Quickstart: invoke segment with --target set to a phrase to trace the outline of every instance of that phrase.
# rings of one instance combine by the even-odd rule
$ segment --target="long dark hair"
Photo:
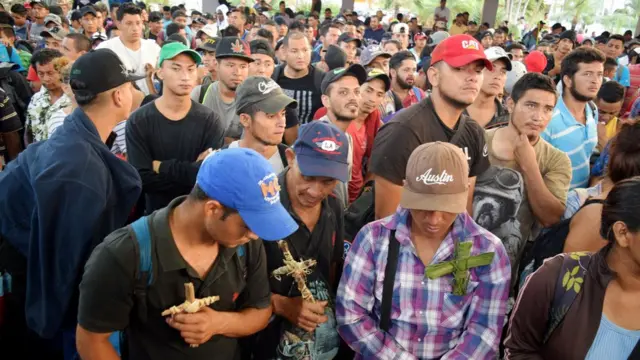
[[[610,244],[615,243],[615,236],[612,230],[613,225],[619,221],[623,222],[631,232],[636,233],[640,228],[640,175],[629,179],[623,180],[615,184],[609,193],[603,205],[601,220],[600,234],[603,238],[608,240]]]

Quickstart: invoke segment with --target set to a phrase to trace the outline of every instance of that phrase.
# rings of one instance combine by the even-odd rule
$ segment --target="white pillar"
[[[342,0],[342,10],[353,10],[354,8],[354,0]]]
[[[637,22],[635,32],[635,36],[636,36],[640,35],[640,17],[639,17]]]
[[[216,0],[204,0],[202,8],[203,7],[202,11],[205,12],[213,14],[215,17],[215,11],[218,6],[219,6],[219,2]]]
[[[496,26],[496,21],[497,11],[499,3],[499,0],[484,0],[481,23],[487,22],[492,28]]]

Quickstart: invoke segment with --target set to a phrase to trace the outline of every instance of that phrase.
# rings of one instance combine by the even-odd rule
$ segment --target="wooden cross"
[[[315,303],[316,301],[306,284],[306,276],[311,273],[311,268],[316,265],[316,261],[312,259],[309,259],[301,261],[295,261],[288,247],[287,241],[281,240],[278,244],[282,252],[284,257],[283,261],[285,265],[273,271],[272,274],[277,280],[281,280],[281,275],[287,275],[293,277],[297,284],[298,289],[300,292],[303,300]]]
[[[165,310],[160,315],[165,316],[173,315],[181,313],[195,313],[204,307],[214,303],[219,300],[219,296],[214,296],[206,297],[202,299],[195,299],[195,292],[193,283],[189,282],[184,284],[185,292],[185,296],[186,300],[181,304],[177,306],[173,306]],[[198,347],[198,344],[191,344],[190,347]]]
[[[470,241],[466,242],[461,242],[457,241],[455,247],[453,260],[437,264],[427,266],[424,275],[430,279],[435,279],[451,273],[454,273],[453,286],[453,294],[461,296],[466,295],[468,282],[470,277],[469,269],[476,267],[483,266],[491,264],[494,256],[494,252],[485,253],[474,256],[470,256],[472,244]]]

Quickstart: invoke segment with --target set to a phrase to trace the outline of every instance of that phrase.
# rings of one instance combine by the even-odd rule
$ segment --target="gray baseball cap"
[[[236,89],[236,112],[239,116],[248,106],[255,106],[261,111],[267,114],[275,114],[286,108],[296,108],[298,104],[295,100],[286,95],[281,88],[276,82],[269,78],[261,76],[250,76]]]
[[[512,68],[512,64],[511,59],[512,55],[507,53],[502,47],[495,46],[487,48],[484,52],[488,60],[493,63],[498,60],[503,60],[506,64],[506,70],[511,72]]]
[[[437,31],[435,32],[429,36],[431,40],[431,43],[429,43],[429,46],[435,47],[436,46],[441,42],[449,37],[450,35],[448,32],[444,31]]]
[[[370,45],[363,50],[360,57],[360,64],[364,66],[369,66],[374,59],[378,57],[391,58],[391,54],[384,51],[382,49],[379,45]]]
[[[44,22],[45,26],[50,22],[51,22],[55,23],[58,27],[62,27],[62,22],[61,17],[55,14],[50,14],[45,17]]]
[[[41,32],[39,36],[46,37],[51,37],[56,40],[62,41],[69,33],[68,31],[61,27],[52,27],[54,28],[47,29]]]

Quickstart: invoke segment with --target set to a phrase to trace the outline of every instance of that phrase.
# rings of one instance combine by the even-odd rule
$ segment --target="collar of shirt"
[[[575,118],[564,102],[562,92],[558,98],[554,114],[554,117],[558,115],[562,118],[563,122],[567,127],[572,126],[578,125],[583,126],[587,126],[593,123],[595,124],[594,112],[588,103],[585,103],[585,124],[579,123]]]

